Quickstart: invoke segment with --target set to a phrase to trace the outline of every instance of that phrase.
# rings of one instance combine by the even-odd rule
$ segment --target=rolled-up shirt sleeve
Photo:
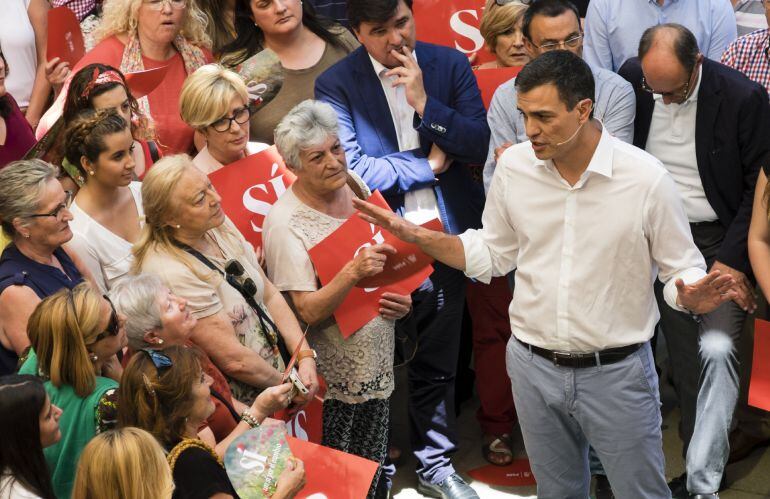
[[[478,230],[471,229],[458,236],[462,242],[466,263],[465,274],[469,277],[474,278],[485,283],[489,283],[492,277],[505,275],[512,271],[516,266],[519,245],[515,228],[511,222],[505,202],[505,186],[508,176],[506,171],[499,171],[492,180],[482,217],[483,228]],[[500,168],[504,169],[505,153],[501,158]]]
[[[645,223],[644,230],[649,240],[652,258],[659,268],[658,278],[664,283],[663,295],[667,304],[675,310],[686,312],[688,311],[677,305],[677,289],[675,283],[677,279],[682,279],[685,284],[691,284],[706,276],[706,265],[705,260],[693,241],[687,217],[681,199],[669,174],[663,173],[652,189],[645,205]]]

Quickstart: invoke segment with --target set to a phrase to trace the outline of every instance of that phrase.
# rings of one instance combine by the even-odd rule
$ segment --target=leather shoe
[[[615,499],[615,497],[611,487],[608,479],[606,475],[594,475],[595,481],[595,495],[596,499]]]
[[[727,463],[730,464],[734,462],[739,461],[749,456],[752,452],[754,450],[759,447],[770,445],[770,439],[755,437],[746,433],[737,428],[729,434],[729,440],[730,452]]]
[[[439,483],[435,484],[430,483],[424,480],[420,477],[418,482],[417,491],[426,496],[444,499],[479,499],[478,495],[456,472]]]
[[[690,496],[687,490],[687,474],[683,472],[683,474],[671,480],[668,484],[673,499],[688,499]]]

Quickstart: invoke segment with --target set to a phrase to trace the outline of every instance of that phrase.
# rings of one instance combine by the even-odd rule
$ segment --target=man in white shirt
[[[711,337],[704,336],[697,321],[690,316],[663,306],[662,296],[657,296],[661,312],[661,329],[666,337],[673,379],[681,411],[680,435],[682,439],[687,472],[670,483],[674,499],[692,494],[713,494],[718,491],[728,455],[728,436],[739,391],[737,346],[747,313],[755,309],[747,240],[755,187],[759,169],[770,161],[770,107],[765,89],[738,71],[704,57],[692,32],[680,24],[663,24],[646,30],[639,43],[639,56],[628,60],[618,72],[636,87],[637,103],[634,144],[658,158],[671,175],[684,205],[693,238],[709,267],[734,276],[737,286],[737,298],[714,312],[724,322]]]
[[[382,226],[404,240],[414,242],[438,260],[483,281],[517,269],[515,294],[509,312],[513,336],[507,347],[507,365],[525,444],[538,486],[538,497],[585,498],[589,492],[588,446],[595,448],[617,497],[670,498],[664,474],[658,384],[649,343],[658,316],[652,284],[657,274],[664,283],[667,306],[696,313],[707,312],[735,295],[732,275],[706,274],[704,261],[690,236],[686,217],[671,177],[654,157],[609,135],[592,116],[594,82],[589,65],[567,50],[545,53],[527,65],[517,77],[518,103],[531,141],[511,146],[501,157],[487,197],[482,230],[468,230],[459,237],[428,231],[367,203],[355,203],[369,221]]]

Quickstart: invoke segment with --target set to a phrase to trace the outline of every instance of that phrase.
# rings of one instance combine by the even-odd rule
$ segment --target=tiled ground
[[[727,471],[729,490],[722,492],[719,496],[726,499],[743,499],[770,498],[770,449],[757,450],[745,460],[728,467]],[[477,401],[465,403],[459,420],[460,434],[460,449],[454,460],[456,468],[462,473],[485,464],[480,452],[481,434],[474,416]],[[665,385],[662,392],[664,401],[664,446],[667,462],[667,475],[669,479],[679,475],[684,471],[681,455],[681,445],[676,430],[679,415],[677,409],[669,409],[673,399],[672,389]],[[414,472],[415,460],[406,452],[404,463],[398,468],[393,490],[395,499],[410,499],[424,497],[416,491],[416,480]],[[491,487],[484,484],[470,482],[482,499],[513,498],[535,497],[535,487],[504,488]],[[408,449],[408,439],[406,428],[405,400],[395,404],[394,417],[394,439],[404,449]],[[524,456],[524,448],[519,436],[515,446],[516,455]]]

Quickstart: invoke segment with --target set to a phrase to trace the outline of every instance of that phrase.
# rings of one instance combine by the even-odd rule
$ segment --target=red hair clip
[[[94,68],[94,71],[91,80],[86,86],[81,95],[82,98],[87,99],[96,87],[109,83],[116,83],[124,86],[126,85],[123,79],[115,70],[108,70],[100,74],[98,68]]]

